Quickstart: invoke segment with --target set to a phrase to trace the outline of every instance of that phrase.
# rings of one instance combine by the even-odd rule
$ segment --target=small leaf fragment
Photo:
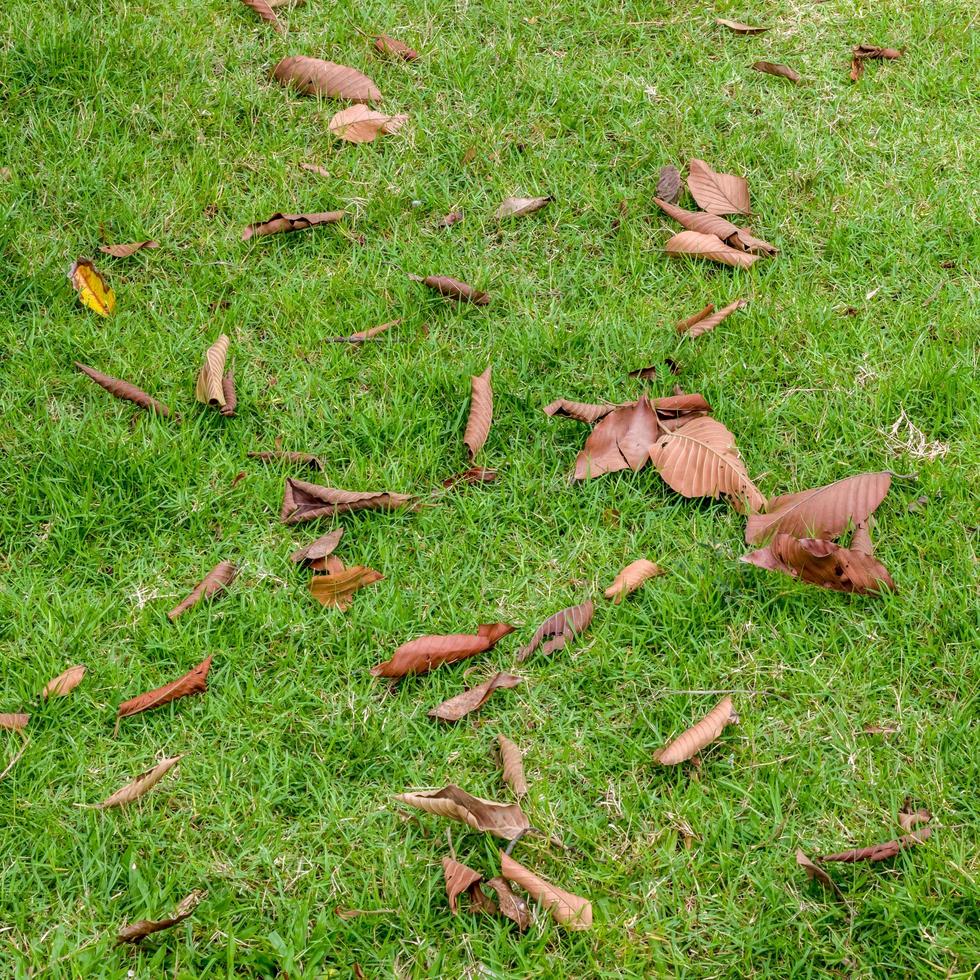
[[[565,891],[534,874],[505,853],[501,852],[501,872],[503,877],[521,887],[530,894],[532,898],[548,910],[556,922],[574,930],[588,930],[592,924],[592,907],[588,900]]]
[[[676,765],[688,760],[717,739],[727,725],[731,723],[737,723],[739,719],[733,708],[732,697],[725,697],[702,719],[669,743],[652,754],[654,761],[662,765],[669,766]]]
[[[498,672],[486,681],[466,690],[442,703],[428,712],[429,717],[449,722],[459,721],[468,714],[482,707],[496,690],[512,688],[521,683],[522,679],[515,675],[502,672]]]
[[[529,820],[517,804],[496,802],[473,796],[454,785],[449,785],[441,790],[400,794],[393,798],[399,802],[445,818],[459,821],[478,831],[489,832],[508,841],[530,828]]]
[[[84,258],[79,258],[73,264],[69,272],[69,279],[76,290],[82,303],[101,316],[109,316],[114,311],[116,304],[115,294],[90,259]]]
[[[391,328],[396,326],[402,323],[402,318],[391,320],[366,330],[357,332],[346,337],[337,337],[329,338],[330,342],[347,343],[358,345],[372,339]]]
[[[464,216],[462,211],[455,211],[447,214],[438,220],[435,224],[435,229],[444,229],[452,226],[462,221]]]
[[[496,481],[498,474],[498,470],[476,466],[443,480],[443,486],[448,489],[463,484],[491,483]]]
[[[761,33],[768,31],[770,27],[753,26],[732,20],[721,18],[716,18],[716,24],[727,28],[735,33],[743,35],[749,35]]]
[[[843,897],[842,892],[827,872],[809,859],[803,851],[798,849],[796,852],[796,864],[803,868],[809,880],[816,880],[824,887],[833,892],[839,897]]]
[[[346,215],[343,210],[336,211],[315,213],[286,214],[278,212],[265,221],[251,224],[244,229],[241,236],[243,241],[247,241],[255,237],[294,232],[338,222]]]
[[[68,669],[48,682],[42,691],[42,698],[60,697],[66,696],[80,684],[86,673],[87,669],[85,665],[76,665]]]
[[[160,247],[159,242],[152,240],[145,240],[145,241],[129,243],[105,245],[100,246],[99,250],[105,254],[118,258],[125,258],[130,256],[143,249],[156,249]]]
[[[0,713],[0,729],[11,731],[21,731],[28,724],[30,716],[24,713]]]
[[[518,745],[503,735],[497,734],[503,782],[509,786],[516,797],[520,798],[528,794],[528,789],[523,766],[523,755]]]
[[[563,609],[545,620],[537,629],[528,644],[521,648],[517,655],[517,661],[523,661],[540,646],[543,654],[549,654],[564,647],[568,641],[576,638],[586,630],[591,622],[594,612],[594,605],[590,599],[581,604]]]
[[[310,563],[325,558],[334,552],[344,534],[344,527],[338,527],[305,546],[293,552],[290,556],[290,560],[296,563]]]
[[[117,935],[117,944],[139,942],[148,935],[174,927],[191,916],[202,900],[206,897],[207,893],[201,890],[196,890],[188,895],[178,904],[170,917],[159,920],[141,920],[121,927]]]
[[[763,61],[756,61],[751,67],[756,71],[787,79],[795,84],[800,84],[801,77],[794,69],[782,64]]]
[[[636,590],[646,581],[650,578],[666,574],[665,570],[647,559],[641,558],[629,564],[618,573],[613,582],[604,592],[605,597],[613,600],[615,604],[620,604],[624,598]]]
[[[300,162],[299,167],[304,170],[318,175],[325,178],[330,178],[330,173],[325,168],[319,165],[306,162]]]
[[[320,458],[312,454],[302,452],[278,450],[268,451],[248,451],[247,456],[265,463],[286,462],[322,471],[324,467]]]
[[[143,796],[148,792],[162,779],[164,775],[180,761],[183,756],[176,756],[169,758],[165,758],[155,766],[139,775],[133,780],[122,787],[101,803],[96,805],[97,810],[127,805]]]
[[[553,200],[550,196],[529,197],[531,198],[508,197],[503,200],[494,215],[495,220],[500,221],[510,218],[521,217],[535,212],[543,208]]]
[[[234,580],[238,573],[237,567],[231,561],[222,561],[212,568],[203,579],[182,602],[168,612],[168,618],[173,621],[203,599],[210,598],[226,589]]]

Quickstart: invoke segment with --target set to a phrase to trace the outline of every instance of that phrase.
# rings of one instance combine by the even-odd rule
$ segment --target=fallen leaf
[[[900,730],[897,725],[876,725],[870,724],[864,726],[862,730],[865,734],[892,734]]]
[[[459,821],[478,831],[488,832],[509,841],[530,827],[529,820],[516,803],[501,803],[472,796],[455,785],[449,785],[440,790],[395,795],[394,799],[406,805],[450,819]]]
[[[716,18],[716,24],[723,26],[738,34],[745,35],[749,35],[761,33],[771,29],[768,27],[761,27],[749,25],[735,21],[722,18]]]
[[[20,731],[28,724],[30,715],[22,713],[0,713],[0,729],[12,731]]]
[[[349,142],[356,143],[373,142],[379,134],[392,134],[398,131],[408,119],[407,114],[389,115],[375,111],[362,104],[357,104],[336,113],[328,123],[328,129],[336,136]]]
[[[468,714],[482,707],[496,690],[512,688],[521,683],[521,678],[515,675],[499,672],[484,682],[466,690],[442,703],[428,712],[428,716],[449,722],[459,721]]]
[[[690,759],[715,740],[729,723],[737,723],[739,719],[733,708],[732,697],[725,697],[702,719],[665,746],[653,753],[653,760],[662,765],[676,765]]]
[[[890,488],[891,475],[888,471],[858,474],[821,487],[772,498],[765,507],[765,512],[751,515],[748,520],[745,535],[746,544],[763,542],[776,533],[785,533],[795,537],[836,538],[850,526],[866,521],[881,503]]]
[[[585,899],[567,892],[534,874],[505,853],[501,852],[501,872],[503,877],[523,888],[535,900],[548,910],[555,921],[574,930],[586,930],[592,926],[592,910],[591,903]]]
[[[655,365],[651,365],[628,372],[628,377],[644,380],[649,380],[654,379],[657,375],[657,369]]]
[[[872,556],[874,551],[873,544],[870,534],[870,518],[866,521],[858,523],[855,529],[849,545],[850,550]]]
[[[509,218],[525,216],[541,209],[553,200],[550,196],[528,198],[510,197],[505,198],[498,208],[494,215],[494,220],[501,221]]]
[[[159,920],[141,920],[121,927],[117,935],[117,944],[138,942],[148,935],[174,927],[191,916],[196,908],[205,897],[207,893],[201,890],[196,890],[184,898],[176,907],[171,917]]]
[[[165,758],[155,766],[139,775],[132,781],[122,787],[101,803],[96,805],[96,809],[102,809],[127,805],[144,795],[158,783],[168,771],[172,768],[181,760],[182,755],[169,758]]]
[[[283,85],[294,88],[302,94],[327,96],[357,102],[381,102],[381,93],[372,80],[362,73],[352,68],[319,59],[303,56],[291,56],[280,60],[273,72],[273,77]]]
[[[545,406],[543,410],[549,417],[557,416],[570,418],[588,424],[593,424],[618,408],[630,407],[632,403],[619,405],[605,404],[601,405],[571,401],[566,399],[559,399]]]
[[[231,561],[222,561],[212,568],[203,579],[184,600],[167,613],[169,619],[173,621],[186,611],[205,598],[210,598],[222,591],[233,582],[238,573],[236,566]]]
[[[524,931],[531,925],[531,916],[527,903],[513,892],[506,880],[500,877],[494,877],[486,881],[486,885],[496,893],[499,913],[514,922],[518,927],[520,931]]]
[[[472,899],[473,890],[479,888],[479,884],[483,879],[482,875],[463,864],[448,857],[443,857],[442,861],[446,892],[451,912],[454,916],[458,913],[457,898],[464,893],[470,893]]]
[[[675,323],[675,329],[680,334],[684,333],[697,323],[713,313],[715,309],[714,304],[708,303],[703,309],[696,313]]]
[[[908,513],[917,513],[929,505],[929,498],[923,495],[918,497],[916,500],[909,503],[907,509]]]
[[[752,482],[738,453],[732,434],[723,424],[712,418],[698,418],[688,422],[680,429],[663,434],[649,449],[650,458],[664,480],[674,490],[686,497],[710,496],[714,499],[725,494],[739,513],[755,512],[765,506],[765,499]]]
[[[303,214],[284,214],[278,212],[265,221],[251,224],[244,229],[241,236],[243,241],[247,241],[254,237],[293,232],[305,230],[309,228],[340,221],[344,217],[345,211],[337,211]]]
[[[316,574],[311,578],[309,587],[311,595],[324,606],[336,607],[343,611],[348,609],[353,600],[353,594],[359,589],[382,580],[385,577],[373,569],[362,566],[354,566],[329,574]]]
[[[234,416],[237,405],[237,397],[234,384],[234,373],[233,369],[229,369],[222,379],[222,390],[225,401],[219,410],[221,415],[225,417],[230,417]]]
[[[482,374],[471,377],[471,403],[463,441],[469,452],[471,462],[486,442],[492,421],[493,409],[493,396],[491,384],[491,366],[488,366]]]
[[[304,170],[318,175],[325,178],[330,178],[330,173],[324,167],[306,162],[300,162],[299,167]]]
[[[804,869],[809,880],[815,880],[828,889],[834,892],[837,896],[842,898],[843,896],[839,888],[828,873],[808,858],[804,852],[798,849],[796,852],[796,863]]]
[[[636,403],[615,409],[603,418],[590,434],[577,458],[574,476],[574,480],[583,480],[626,469],[638,471],[648,462],[651,447],[656,441],[660,433],[657,414],[644,394]]]
[[[898,591],[885,566],[871,556],[839,546],[830,541],[810,538],[799,539],[790,535],[780,533],[775,536],[768,546],[744,556],[739,560],[767,570],[778,571],[808,583],[843,592],[865,594],[878,593],[885,589]]]
[[[447,214],[436,222],[434,227],[438,229],[444,229],[452,226],[462,221],[464,216],[461,211],[456,211]]]
[[[867,847],[853,849],[819,857],[820,862],[841,862],[845,863],[868,862],[876,862],[893,858],[902,850],[924,842],[931,836],[932,831],[930,827],[926,826],[919,830],[896,839]]]
[[[417,52],[402,42],[384,34],[375,36],[374,45],[375,49],[380,53],[395,57],[399,57],[406,61],[410,62],[416,60],[419,56]]]
[[[859,44],[852,49],[852,57],[850,77],[852,81],[857,81],[863,74],[865,60],[894,60],[902,57],[903,51],[892,48],[884,48],[872,45]]]
[[[117,719],[122,719],[166,704],[183,697],[207,692],[207,678],[212,662],[212,657],[208,656],[205,660],[178,679],[128,700],[119,705],[117,712]]]
[[[624,598],[636,590],[642,584],[650,578],[666,574],[665,570],[649,560],[642,558],[629,564],[618,573],[613,582],[604,592],[605,597],[613,600],[615,605],[621,603]]]
[[[413,496],[383,492],[355,492],[313,484],[287,477],[280,519],[287,524],[296,524],[304,521],[366,509],[390,510],[406,506],[415,500]]]
[[[271,26],[280,34],[284,33],[282,25],[278,19],[273,9],[266,0],[241,0],[244,4],[252,9],[260,18]]]
[[[475,655],[490,649],[501,639],[514,631],[514,627],[503,623],[481,624],[475,634],[426,635],[404,643],[396,649],[391,659],[372,668],[370,673],[374,676],[393,677],[424,673],[446,663],[452,663]]]
[[[679,170],[674,165],[666,165],[660,171],[655,197],[671,204],[676,204],[680,194],[682,182]]]
[[[757,61],[751,66],[754,70],[775,76],[784,78],[796,84],[800,83],[801,77],[796,71],[786,65],[764,61]]]
[[[907,799],[904,803],[898,815],[898,821],[901,827],[904,831],[909,832],[919,825],[928,825],[931,821],[934,815],[926,808],[912,809],[911,801]]]
[[[503,782],[509,786],[516,797],[520,798],[527,795],[528,789],[523,766],[523,755],[518,745],[504,736],[497,734]]]
[[[250,458],[257,459],[263,462],[285,462],[309,467],[320,471],[324,469],[322,462],[318,457],[312,454],[301,452],[277,450],[270,451],[249,451],[246,455]]]
[[[293,552],[290,556],[290,560],[296,563],[310,563],[325,558],[334,552],[344,534],[344,527],[338,527],[305,546]]]
[[[731,214],[750,214],[750,203],[748,185],[745,178],[713,171],[703,160],[694,158],[689,161],[689,171],[687,181],[689,191],[699,206],[707,212],[718,215]]]
[[[127,382],[102,373],[86,365],[76,361],[73,366],[117,398],[130,401],[147,410],[166,417],[171,413],[168,407],[155,399],[139,388]]]
[[[683,331],[688,337],[693,338],[709,332],[713,330],[734,311],[744,308],[748,304],[747,300],[739,299],[717,311],[692,324]]]
[[[496,481],[498,474],[498,470],[481,467],[470,467],[472,468],[450,477],[443,481],[443,486],[447,488],[451,488],[462,483],[470,484],[479,483],[488,483]]]
[[[66,696],[80,684],[84,677],[87,669],[84,665],[78,665],[70,668],[48,682],[41,693],[43,698]]]
[[[692,420],[711,413],[711,408],[702,395],[696,393],[682,394],[655,399],[652,404],[656,412],[661,429],[668,431],[673,431]]]
[[[122,244],[102,245],[99,250],[104,253],[117,258],[126,258],[143,249],[156,249],[160,247],[159,242],[152,240]]]
[[[537,629],[528,644],[521,648],[517,655],[518,661],[523,661],[540,646],[543,654],[549,654],[564,647],[569,640],[574,639],[588,628],[594,613],[594,604],[590,599],[581,604],[565,608],[547,619]]]
[[[230,344],[229,338],[222,333],[216,342],[205,352],[205,362],[198,373],[195,390],[196,401],[216,407],[223,408],[227,402],[223,381],[225,364]]]
[[[102,316],[108,316],[114,311],[116,303],[115,293],[107,284],[90,259],[80,258],[73,263],[69,272],[69,279],[78,293],[83,304]]]
[[[703,258],[733,267],[749,268],[758,260],[758,256],[730,247],[716,236],[686,230],[675,235],[666,243],[665,250],[671,256],[690,255]]]
[[[466,283],[451,277],[439,276],[431,276],[421,277],[410,275],[409,278],[423,284],[442,295],[459,302],[468,302],[478,305],[487,305],[490,301],[490,297],[487,293],[477,289]]]
[[[734,247],[742,249],[755,255],[776,256],[779,250],[771,244],[752,235],[750,227],[742,227],[738,229],[738,234],[728,239],[728,243]]]
[[[393,327],[402,323],[402,319],[398,318],[381,324],[363,331],[360,331],[346,337],[339,337],[329,338],[331,342],[339,342],[355,344],[360,344],[375,337]]]

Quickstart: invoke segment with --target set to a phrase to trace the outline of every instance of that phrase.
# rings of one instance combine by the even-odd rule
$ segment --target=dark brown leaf
[[[472,796],[455,785],[449,785],[441,790],[401,794],[394,797],[399,802],[446,818],[461,821],[477,831],[490,832],[509,841],[530,827],[528,819],[517,804],[495,802]]]
[[[292,214],[276,213],[265,221],[251,224],[244,229],[242,235],[242,240],[247,241],[253,237],[265,236],[282,233],[289,233],[340,221],[344,217],[345,211],[333,211],[329,212],[302,214]]]
[[[676,204],[681,190],[681,176],[679,170],[672,165],[666,165],[660,171],[656,193],[656,197],[670,204]]]
[[[291,553],[290,560],[297,563],[310,563],[325,558],[334,552],[344,534],[344,527],[338,527],[305,546]]]
[[[764,61],[757,61],[751,67],[756,71],[787,79],[795,84],[799,84],[801,80],[801,76],[794,70],[786,65]]]
[[[375,36],[374,45],[375,49],[380,53],[390,56],[397,57],[409,62],[416,60],[419,56],[417,52],[402,42],[384,34]]]
[[[549,654],[565,646],[568,641],[574,639],[588,628],[594,613],[594,603],[589,600],[581,604],[563,609],[550,617],[538,627],[528,644],[521,648],[517,655],[518,661],[523,661],[540,646],[543,654]]]
[[[117,258],[126,258],[143,249],[156,249],[160,247],[159,242],[152,240],[147,240],[139,242],[107,245],[100,246],[100,251]]]
[[[104,374],[86,365],[76,361],[75,367],[117,398],[128,400],[147,410],[161,415],[165,417],[170,415],[169,408],[146,393],[139,388],[127,382]]]
[[[372,675],[397,678],[410,674],[424,673],[446,663],[452,663],[475,655],[490,649],[501,639],[514,631],[514,627],[503,623],[479,625],[477,634],[428,635],[407,642],[398,647],[390,660],[376,666],[371,671]]]
[[[498,911],[517,925],[520,931],[524,931],[531,925],[531,915],[526,901],[514,893],[505,879],[501,877],[494,877],[486,881],[487,886],[496,892],[499,907]]]
[[[893,840],[867,847],[853,849],[820,857],[820,862],[842,862],[846,863],[865,862],[876,862],[893,858],[902,850],[924,842],[931,836],[932,831],[930,827],[926,826],[921,829]]]
[[[482,374],[471,378],[471,404],[463,441],[469,452],[471,462],[486,442],[492,421],[493,409],[493,396],[491,384],[491,366],[488,366]]]
[[[282,25],[272,8],[266,0],[242,0],[243,3],[254,11],[262,20],[270,25],[280,34],[284,33]]]
[[[428,287],[442,295],[458,302],[468,302],[481,306],[489,304],[491,298],[487,293],[477,289],[466,283],[451,277],[441,276],[428,276],[424,277],[408,276],[414,281],[421,282]]]
[[[429,717],[449,722],[459,721],[468,714],[483,707],[494,691],[514,687],[521,682],[521,678],[515,675],[499,672],[484,682],[466,690],[442,703],[428,712]]]
[[[498,471],[494,469],[490,469],[482,467],[473,467],[463,472],[450,477],[443,481],[443,486],[447,488],[451,488],[460,484],[488,483],[493,482],[497,479]]]
[[[574,476],[574,480],[584,480],[624,469],[639,470],[648,462],[650,450],[660,434],[660,429],[656,413],[645,394],[634,404],[616,409],[605,416],[593,430],[577,458]]]
[[[196,908],[206,896],[206,891],[194,891],[183,899],[176,907],[171,917],[159,920],[141,920],[121,927],[117,935],[117,944],[136,943],[151,934],[174,927],[191,916]]]
[[[237,396],[234,383],[234,369],[229,369],[222,379],[222,391],[224,398],[224,403],[219,410],[221,415],[225,417],[234,417],[237,406]]]
[[[354,593],[359,589],[382,580],[384,576],[370,568],[362,566],[353,566],[349,568],[338,568],[328,574],[316,574],[310,579],[310,594],[323,605],[338,608],[342,611],[346,611],[352,603]]]
[[[322,471],[324,467],[321,460],[317,456],[308,453],[278,450],[270,451],[248,451],[247,456],[267,463],[276,462],[286,462]]]
[[[661,765],[670,766],[679,764],[690,759],[715,740],[729,723],[737,723],[739,719],[733,708],[732,697],[725,697],[702,719],[665,746],[654,752],[653,759]]]
[[[294,524],[322,517],[336,515],[366,509],[391,510],[409,505],[415,498],[409,495],[396,494],[385,492],[355,492],[312,484],[287,477],[280,519],[287,524]]]
[[[232,562],[222,561],[214,567],[181,603],[168,612],[168,618],[173,621],[204,598],[209,598],[221,592],[233,582],[238,573],[238,569]]]
[[[314,58],[302,56],[291,56],[280,61],[273,72],[273,77],[282,84],[308,95],[320,95],[358,102],[381,102],[381,93],[371,79],[353,68]]]
[[[208,656],[205,660],[176,680],[126,701],[119,705],[117,712],[117,719],[122,719],[166,704],[183,697],[206,692],[208,675],[212,662],[212,657]]]

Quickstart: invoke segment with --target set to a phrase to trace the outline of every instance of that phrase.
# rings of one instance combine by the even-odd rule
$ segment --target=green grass
[[[5,267],[0,361],[1,711],[31,710],[30,746],[0,788],[0,972],[5,976],[350,976],[356,962],[368,977],[970,977],[978,959],[977,700],[978,261],[975,9],[965,0],[612,4],[484,1],[298,6],[283,40],[237,3],[12,4],[2,26],[2,244]],[[873,468],[919,475],[896,483],[878,513],[877,549],[901,591],[875,599],[826,593],[741,564],[743,520],[723,503],[681,500],[649,469],[572,486],[567,479],[587,429],[540,412],[553,397],[626,400],[643,390],[626,372],[671,356],[683,366],[649,387],[703,392],[768,496]],[[491,752],[498,730],[525,747],[531,821],[569,847],[520,842],[515,857],[595,905],[593,931],[566,934],[541,914],[525,936],[495,920],[448,913],[440,879],[448,826],[434,817],[400,818],[391,794],[453,781],[480,795],[506,799]],[[482,461],[503,471],[498,484],[462,490],[419,512],[349,516],[340,557],[384,572],[344,616],[315,605],[287,554],[329,525],[287,529],[277,521],[285,468],[246,461],[246,450],[282,446],[322,454],[330,486],[424,493],[466,464],[462,440],[470,375],[493,363],[497,414]],[[591,595],[599,601],[590,635],[566,651],[527,661],[523,687],[499,693],[468,723],[438,727],[425,711],[461,688],[461,666],[389,689],[367,671],[407,638],[505,619],[523,628],[473,665],[470,682],[505,666],[543,617]],[[661,249],[673,227],[652,204],[659,167],[695,156],[750,179],[754,231],[783,250],[748,273],[667,258]],[[267,78],[278,58],[299,52],[362,67],[410,122],[403,135],[358,148],[333,141],[325,125],[339,105],[293,96]],[[797,871],[793,857],[888,839],[905,794],[937,813],[935,837],[887,865],[836,869],[848,906],[832,903]],[[161,250],[99,263],[118,292],[118,313],[106,322],[80,306],[64,275],[73,258],[95,252],[102,227],[109,242],[157,237]],[[741,717],[696,770],[656,768],[651,752],[713,704],[719,691],[733,691]],[[241,409],[230,421],[193,403],[193,379],[204,350],[222,330],[232,337]],[[182,673],[213,653],[210,692],[111,727],[118,702]],[[346,225],[242,244],[241,228],[276,211],[348,209]],[[181,413],[180,424],[146,416],[72,371],[75,358],[137,383]],[[192,920],[133,949],[112,945],[120,922],[161,916],[194,887],[210,892]],[[140,803],[120,812],[85,810],[163,754],[185,753],[181,767]],[[222,557],[244,566],[229,595],[170,624],[165,611]],[[617,608],[597,596],[621,566],[643,554],[671,570]],[[452,307],[407,279],[406,273],[455,275],[493,293],[489,308]],[[679,316],[741,296],[751,302],[710,335],[682,344],[670,326]],[[929,462],[894,448],[886,434],[901,412],[949,453]],[[903,61],[870,64],[860,84],[847,81],[849,47],[859,41],[908,47]],[[489,217],[505,194],[553,194],[547,210],[499,229]],[[423,53],[413,66],[381,60],[355,28],[396,34]],[[459,860],[496,874],[495,842],[453,825]],[[38,705],[42,684],[77,661],[90,673],[71,697]],[[361,350],[324,341],[398,316],[404,324]],[[788,62],[805,77],[799,88],[748,69],[756,59]],[[760,38],[739,38],[713,25],[718,14],[773,26]],[[433,221],[459,207],[466,220],[440,233]],[[865,736],[863,725],[897,722],[894,735]],[[0,769],[20,742],[0,732]],[[678,845],[680,820],[698,835],[689,850]],[[329,179],[301,171],[300,160],[323,164]],[[345,922],[335,908],[373,911]]]

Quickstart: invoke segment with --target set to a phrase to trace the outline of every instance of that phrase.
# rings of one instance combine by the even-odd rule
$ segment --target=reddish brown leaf
[[[656,202],[665,213],[678,222],[686,229],[706,235],[713,235],[735,249],[756,254],[776,255],[778,251],[775,247],[764,241],[753,237],[748,229],[741,228],[721,216],[706,212],[696,212],[688,211],[660,198],[655,198]]]
[[[128,400],[147,410],[165,416],[169,416],[170,412],[168,407],[155,399],[139,388],[125,381],[104,374],[86,365],[76,361],[75,367],[117,398]]]
[[[166,704],[183,697],[207,692],[207,678],[212,662],[212,657],[208,656],[205,660],[176,680],[126,701],[119,705],[117,712],[117,720],[137,714]]]
[[[451,277],[441,276],[432,276],[420,277],[411,275],[408,277],[414,281],[420,282],[440,294],[458,302],[468,302],[478,305],[487,305],[490,301],[490,297],[487,293],[477,289],[466,283]]]
[[[483,707],[493,692],[499,689],[513,688],[521,682],[521,678],[515,675],[499,672],[484,682],[466,690],[442,703],[428,712],[429,717],[449,722],[459,721],[468,714]]]
[[[657,375],[657,368],[655,365],[651,365],[628,372],[628,377],[644,380],[649,380],[654,379]]]
[[[913,809],[910,799],[906,799],[898,815],[898,821],[901,827],[904,831],[909,832],[919,825],[926,825],[930,823],[934,815],[926,808]]]
[[[0,713],[0,729],[12,731],[20,731],[28,724],[30,715],[22,713]]]
[[[509,197],[504,199],[494,215],[495,220],[500,221],[510,218],[525,216],[541,209],[551,202],[552,198],[548,196],[527,198]]]
[[[869,556],[873,556],[873,544],[870,534],[871,518],[858,524],[855,529],[849,546],[852,551],[860,552]]]
[[[683,334],[695,324],[714,312],[715,308],[713,303],[708,303],[703,309],[694,314],[675,323],[675,328],[678,333]]]
[[[362,566],[354,566],[326,574],[315,574],[310,581],[310,594],[323,605],[338,608],[342,611],[346,611],[352,603],[354,593],[359,589],[382,580],[385,577],[373,569]]]
[[[372,142],[381,134],[392,134],[400,130],[409,117],[405,114],[389,115],[378,112],[360,104],[357,104],[337,112],[328,123],[328,130],[338,137],[352,143],[361,143]]]
[[[501,852],[501,866],[502,876],[521,887],[530,894],[532,898],[548,910],[556,922],[574,930],[586,930],[592,926],[592,907],[588,900],[567,892],[534,874],[505,853]]]
[[[520,931],[524,931],[531,925],[531,915],[526,902],[512,891],[506,880],[500,877],[494,877],[486,881],[487,886],[495,891],[499,907],[498,911],[517,925]]]
[[[320,95],[358,102],[381,102],[381,93],[371,79],[353,68],[314,58],[302,56],[291,56],[280,61],[273,72],[273,77],[282,84],[308,95]]]
[[[296,524],[304,521],[366,509],[390,510],[408,505],[415,500],[413,496],[383,492],[355,492],[312,484],[287,477],[280,519],[287,524]]]
[[[572,401],[564,399],[559,399],[544,407],[543,411],[550,417],[556,416],[565,417],[588,424],[593,424],[618,408],[630,407],[631,403],[618,405],[610,404],[599,405]]]
[[[834,892],[838,897],[843,898],[842,894],[839,888],[827,872],[809,859],[803,851],[798,849],[796,853],[796,863],[804,869],[809,880],[815,880],[828,889]]]
[[[715,172],[702,160],[695,158],[689,161],[688,188],[693,198],[702,209],[716,215],[733,214],[750,214],[749,190],[746,180],[739,176]]]
[[[540,646],[543,654],[549,654],[564,647],[568,641],[574,639],[588,628],[594,613],[594,604],[589,600],[581,604],[566,608],[551,616],[538,627],[528,644],[521,648],[517,655],[518,661],[523,661]]]
[[[744,308],[747,304],[747,300],[739,299],[689,326],[685,332],[688,337],[693,338],[713,330],[734,311]]]
[[[924,842],[931,836],[932,831],[930,827],[926,826],[921,829],[893,840],[867,847],[853,849],[820,857],[820,862],[842,862],[846,863],[865,862],[875,862],[893,858],[902,850]]]
[[[676,204],[680,194],[682,182],[679,170],[672,165],[666,165],[660,171],[656,193],[656,198],[671,204]]]
[[[419,56],[417,52],[402,42],[384,34],[375,36],[374,45],[375,49],[380,53],[395,57],[401,58],[410,62],[416,60]]]
[[[226,396],[223,383],[225,364],[230,344],[229,338],[222,333],[216,342],[205,352],[205,363],[201,368],[196,379],[195,396],[198,402],[221,408],[226,405]]]
[[[787,79],[795,84],[799,84],[801,80],[801,76],[794,70],[786,65],[764,61],[757,61],[751,67],[756,71]]]
[[[448,857],[443,857],[442,861],[444,873],[445,886],[450,908],[453,915],[458,913],[457,899],[460,895],[467,892],[472,896],[473,890],[479,888],[479,882],[483,879],[482,875],[463,864]]]
[[[711,413],[711,408],[702,395],[695,393],[688,394],[680,393],[671,396],[655,399],[652,404],[656,412],[661,429],[668,431],[673,431],[690,421]],[[681,390],[675,386],[675,390]]]
[[[767,27],[752,26],[739,22],[722,18],[716,18],[716,23],[727,28],[735,33],[743,35],[749,35],[761,33],[771,29]]]
[[[159,242],[152,240],[147,240],[139,242],[107,245],[100,246],[100,251],[117,258],[126,258],[143,249],[156,249],[160,247]]]
[[[254,237],[299,231],[326,224],[338,222],[344,217],[345,211],[332,211],[328,212],[303,214],[292,214],[276,213],[265,221],[248,225],[242,232],[242,240],[247,241]]]
[[[234,373],[233,369],[229,369],[222,379],[222,391],[224,398],[224,403],[219,410],[221,415],[225,417],[231,417],[235,415],[237,404],[237,396],[234,384]]]
[[[577,458],[574,476],[574,480],[584,480],[624,469],[639,470],[648,462],[651,447],[656,441],[660,433],[657,415],[645,394],[634,404],[616,409],[603,418],[593,430]]]
[[[493,482],[497,479],[498,471],[494,469],[490,469],[482,467],[473,467],[463,472],[450,477],[443,481],[443,486],[447,488],[451,488],[462,483],[470,484],[479,483],[488,483]]]
[[[667,253],[673,256],[690,255],[734,267],[749,268],[758,260],[758,256],[730,247],[715,235],[707,235],[692,231],[683,231],[671,238],[665,246]]]
[[[739,719],[733,708],[732,699],[726,696],[705,717],[668,744],[653,754],[653,760],[662,765],[677,765],[691,758],[715,740],[729,723],[737,723]]]
[[[43,698],[66,696],[80,684],[84,677],[87,669],[84,665],[78,665],[70,668],[48,682],[41,693]]]
[[[527,795],[528,789],[523,766],[523,755],[518,745],[504,736],[498,734],[498,742],[503,781],[507,784],[518,798]]]
[[[266,0],[242,0],[243,3],[254,11],[262,20],[270,25],[280,34],[284,33],[282,25],[272,8]]]
[[[221,592],[233,582],[239,571],[232,562],[223,561],[214,567],[181,603],[168,612],[168,618],[172,621],[205,598],[209,598]]]
[[[477,634],[428,635],[406,642],[397,648],[391,659],[372,668],[371,675],[396,678],[411,674],[424,673],[446,663],[452,663],[475,655],[490,649],[501,639],[514,631],[514,627],[503,623],[479,625]]]
[[[509,841],[530,827],[528,819],[517,804],[495,802],[472,796],[455,785],[449,785],[441,790],[401,794],[394,797],[399,802],[446,818],[461,821],[477,831],[489,832]]]
[[[756,255],[776,256],[779,250],[771,244],[752,235],[750,227],[740,227],[737,235],[731,236],[727,241],[732,247],[739,248]]]
[[[650,578],[666,574],[665,570],[649,560],[642,558],[629,564],[618,573],[613,582],[605,591],[605,597],[613,599],[614,604],[620,604],[625,597],[633,592]]]
[[[464,216],[461,211],[457,211],[447,214],[436,222],[434,227],[438,229],[442,229],[450,227],[462,221]]]
[[[358,332],[346,337],[340,337],[328,338],[332,342],[336,342],[356,344],[360,344],[365,341],[370,340],[389,329],[402,323],[402,319],[398,318],[381,324],[363,331]]]
[[[493,396],[491,384],[491,365],[482,374],[471,378],[471,404],[463,441],[469,452],[472,461],[485,443],[491,426],[493,410]]]
[[[168,771],[172,768],[181,760],[182,755],[164,759],[152,768],[140,774],[133,780],[122,787],[101,803],[95,805],[97,809],[103,809],[127,805],[144,795],[158,783]]]
[[[191,916],[196,908],[206,896],[206,892],[198,890],[193,892],[187,896],[178,904],[170,917],[159,920],[142,920],[122,926],[117,935],[117,944],[136,943],[151,934],[174,927]]]
[[[325,558],[334,552],[344,534],[344,527],[338,527],[305,546],[291,553],[290,560],[297,563],[308,563]]]
[[[324,467],[320,458],[310,453],[278,450],[270,451],[248,451],[247,456],[267,463],[278,462],[286,462],[322,471]]]

